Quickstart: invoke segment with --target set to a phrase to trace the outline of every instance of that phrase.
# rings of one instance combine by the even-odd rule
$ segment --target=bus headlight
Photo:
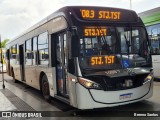
[[[101,85],[99,85],[99,84],[84,78],[79,77],[78,80],[80,84],[87,88],[89,88],[92,89],[90,88],[97,89],[102,89]]]
[[[143,84],[147,84],[146,83],[151,81],[153,78],[153,73],[150,73],[145,79],[143,83]]]

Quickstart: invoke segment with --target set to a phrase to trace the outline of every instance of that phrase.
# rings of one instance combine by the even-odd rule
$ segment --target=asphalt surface
[[[154,81],[154,87],[153,96],[150,98],[146,100],[131,104],[120,106],[109,108],[90,110],[80,111],[60,101],[53,98],[52,99],[50,103],[46,102],[43,98],[40,91],[39,91],[20,82],[16,83],[14,83],[12,78],[5,74],[4,79],[5,77],[5,88],[10,91],[16,96],[34,109],[34,110],[39,111],[53,111],[57,112],[70,113],[68,114],[63,116],[59,115],[54,117],[38,118],[29,118],[35,120],[45,119],[49,119],[62,120],[60,119],[68,120],[72,120],[76,119],[83,120],[94,120],[92,119],[99,120],[109,120],[113,119],[118,120],[129,120],[127,119],[133,120],[137,119],[138,120],[151,120],[149,119],[159,120],[160,118],[160,82],[156,81],[155,83]],[[159,113],[159,117],[126,117],[130,115],[127,114],[131,114],[135,113],[140,114],[144,112],[145,114],[150,113],[155,113],[156,115],[157,110]],[[2,82],[0,82],[0,88],[2,91]],[[0,81],[2,80],[1,75],[0,73]],[[76,112],[76,116],[72,115]],[[124,115],[121,115],[121,111],[122,113]]]

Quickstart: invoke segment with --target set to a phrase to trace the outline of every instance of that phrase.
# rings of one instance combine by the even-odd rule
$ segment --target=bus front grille
[[[146,78],[148,74],[139,74],[141,75],[130,76],[116,77],[112,78],[105,76],[90,76],[86,78],[89,79],[101,85],[104,90],[107,91],[111,91],[124,90],[138,87],[142,86],[145,78]]]

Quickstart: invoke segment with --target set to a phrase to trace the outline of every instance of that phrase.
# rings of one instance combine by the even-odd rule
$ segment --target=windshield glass
[[[80,34],[80,55],[79,60],[81,69],[84,70],[103,70],[116,69],[132,67],[138,67],[146,65],[149,63],[150,55],[150,51],[148,45],[148,41],[147,41],[145,29],[141,27],[120,27],[100,26],[86,26],[81,29]]]

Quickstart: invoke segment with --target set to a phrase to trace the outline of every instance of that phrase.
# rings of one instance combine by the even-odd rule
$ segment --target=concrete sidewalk
[[[0,104],[1,102],[0,107],[0,111],[35,111],[33,108],[24,101],[17,96],[9,90],[6,88],[5,89],[1,89],[0,92]]]
[[[14,111],[18,109],[9,101],[5,95],[1,92],[3,90],[0,90],[0,111]]]
[[[5,89],[3,89],[2,84],[3,84],[2,79],[2,74],[0,74],[0,116],[2,116],[2,112],[7,112],[8,110],[9,114],[11,112],[31,112],[38,111],[36,112],[43,111],[59,111],[61,110],[57,108],[52,105],[44,100],[45,99],[41,98],[37,95],[32,94],[32,90],[30,93],[29,89],[31,88],[27,88],[25,84],[21,83],[16,84],[15,82],[14,84],[12,77],[7,76],[9,75],[4,74],[4,79],[5,79],[4,83],[5,85]],[[12,117],[7,118],[3,117],[0,117],[0,120],[19,120],[40,119],[44,120],[49,119],[54,119],[50,117],[51,118],[28,118],[18,117],[10,118]]]
[[[5,89],[2,88],[2,85],[3,83],[2,83],[2,79],[0,79],[0,111],[14,111],[18,109],[8,100],[8,98],[3,94],[3,91],[5,91]],[[0,74],[0,76],[3,74]],[[1,78],[1,77],[0,77]]]
[[[6,97],[12,101],[14,101],[12,102],[14,103],[10,102],[15,105],[14,100],[15,99],[19,99],[17,100],[22,101],[24,102],[33,108],[32,110],[41,111],[59,111],[61,110],[56,107],[45,101],[43,97],[38,93],[39,91],[32,88],[22,83],[15,83],[13,82],[13,78],[5,74],[4,75],[4,79],[6,80],[5,83],[5,89],[3,89],[2,84],[2,82],[0,82],[0,92],[5,96],[4,98]],[[0,81],[2,80],[2,76],[0,73]],[[37,91],[37,96],[36,94]],[[24,111],[23,109],[22,111]],[[11,98],[13,99],[10,99]]]

